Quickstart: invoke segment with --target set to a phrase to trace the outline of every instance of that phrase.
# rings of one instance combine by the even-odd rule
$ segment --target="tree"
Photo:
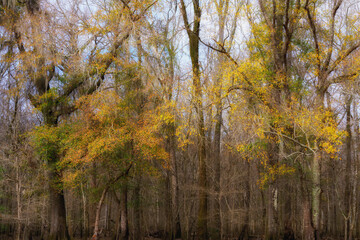
[[[185,27],[189,40],[189,48],[192,67],[193,88],[195,93],[194,96],[195,109],[197,113],[197,118],[198,124],[197,128],[198,134],[198,160],[199,166],[198,173],[199,189],[200,187],[199,196],[198,225],[198,236],[202,239],[207,239],[207,201],[207,184],[206,161],[205,132],[204,113],[203,115],[202,97],[201,76],[199,60],[199,39],[200,29],[201,13],[200,0],[194,0],[192,1],[194,13],[192,28],[189,22],[186,7],[184,0],[181,0],[181,11]]]
[[[52,45],[43,45],[45,40],[51,42],[55,40],[54,36],[49,34],[52,28],[57,27],[56,23],[49,19],[47,15],[38,15],[27,18],[28,21],[44,21],[47,25],[30,28],[30,32],[25,30],[20,35],[19,49],[26,79],[32,86],[28,91],[28,97],[34,107],[41,113],[44,125],[48,128],[57,128],[58,124],[61,119],[74,112],[75,107],[71,100],[82,95],[88,95],[94,92],[104,82],[107,72],[125,41],[129,38],[135,23],[139,22],[145,15],[147,11],[154,3],[145,4],[141,6],[136,1],[112,4],[109,12],[98,11],[99,18],[94,19],[96,24],[113,19],[113,16],[118,16],[120,21],[110,22],[108,30],[104,31],[96,26],[87,26],[82,30],[87,32],[92,39],[83,46],[79,46],[79,35],[75,35],[81,30],[76,25],[66,22],[67,17],[63,23],[64,35],[68,34],[69,41],[61,43],[68,47],[61,52]],[[53,141],[42,156],[49,167],[50,195],[51,210],[50,239],[64,239],[69,237],[66,225],[66,217],[65,202],[62,188],[56,189],[53,184],[61,184],[61,171],[57,170],[56,166],[60,159],[57,145]],[[87,47],[92,47],[85,67],[81,70],[80,56]],[[96,40],[100,36],[111,44],[104,47]],[[108,35],[108,31],[114,31],[114,35]],[[24,40],[28,37],[33,39],[28,42]],[[43,32],[40,28],[47,28],[47,32]],[[68,30],[65,25],[72,27]],[[120,9],[124,10],[118,15]]]
[[[315,63],[313,67],[313,73],[317,80],[315,87],[316,95],[314,108],[324,109],[325,95],[331,85],[356,76],[357,72],[350,72],[345,75],[337,74],[337,70],[346,62],[353,53],[357,51],[360,46],[360,42],[352,40],[354,36],[345,37],[348,33],[343,34],[336,22],[338,19],[342,17],[339,13],[343,5],[344,7],[344,1],[331,1],[330,13],[328,21],[330,24],[326,32],[320,30],[323,26],[318,22],[316,21],[316,17],[320,12],[321,4],[317,5],[317,1],[314,2],[306,1],[304,5],[310,30],[312,34],[312,42],[315,53],[314,58]],[[320,149],[317,149],[314,153],[312,164],[313,181],[312,198],[312,217],[317,238],[319,238],[318,234],[320,225],[320,196],[321,192],[320,185],[320,166],[321,156]],[[345,40],[337,47],[338,38],[335,36],[340,33]],[[325,44],[320,44],[320,41],[327,43]],[[347,21],[346,16],[344,21]]]

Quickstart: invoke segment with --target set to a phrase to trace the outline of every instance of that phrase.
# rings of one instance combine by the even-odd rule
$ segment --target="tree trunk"
[[[169,152],[170,158],[170,169],[166,173],[166,211],[167,221],[166,226],[168,237],[169,239],[173,239],[181,237],[180,221],[178,207],[178,197],[177,174],[176,158],[175,132],[175,126],[172,124],[167,126],[168,128],[168,135],[166,143],[167,149],[168,154]]]
[[[174,222],[173,231],[173,237],[174,239],[178,238],[182,238],[181,225],[180,217],[179,204],[179,196],[178,175],[177,163],[176,154],[176,150],[175,137],[173,134],[172,138],[172,142],[171,144],[172,146],[170,151],[171,153],[171,160],[172,168],[173,172],[171,176],[171,180],[172,208],[173,214],[172,212],[173,219],[174,217],[173,224]]]
[[[55,181],[59,179],[57,171],[53,167],[49,171],[49,176],[50,184],[49,188],[50,200],[50,229],[49,240],[59,240],[70,239],[66,223],[66,212],[64,194],[62,188],[58,188]]]
[[[312,224],[312,220],[310,198],[309,194],[308,187],[305,183],[305,178],[304,173],[300,173],[303,175],[300,178],[302,201],[302,218],[303,226],[302,239],[305,240],[314,240],[314,230]]]
[[[278,195],[278,191],[276,187],[275,188],[273,184],[271,184],[268,189],[267,194],[268,192],[268,196],[267,217],[267,228],[266,239],[269,240],[274,240],[278,239],[278,228],[277,213]]]
[[[351,204],[352,198],[352,190],[351,181],[353,180],[352,175],[352,142],[351,119],[351,107],[352,97],[348,95],[346,102],[346,130],[347,134],[346,141],[346,163],[345,186],[345,193],[344,197],[345,209],[345,235],[344,239],[347,240],[351,240],[352,238],[351,226],[352,222],[352,202]]]
[[[314,235],[314,230],[311,223],[311,211],[309,199],[307,195],[307,193],[303,198],[303,230],[303,239],[306,240],[313,240],[315,236]]]
[[[94,228],[94,232],[92,237],[91,240],[95,240],[99,239],[99,226],[101,211],[104,200],[108,189],[107,186],[103,191],[100,199],[96,209],[95,219]]]
[[[321,184],[320,180],[321,172],[321,162],[322,156],[321,151],[319,148],[319,143],[315,141],[314,145],[313,156],[311,164],[312,182],[311,200],[312,206],[311,204],[312,210],[312,220],[314,231],[314,235],[316,240],[320,239],[320,210]],[[325,96],[323,91],[317,90],[317,97],[315,100],[315,107],[317,108],[324,109],[324,102]]]
[[[359,126],[358,124],[354,124],[355,141],[352,142],[356,143],[353,145],[354,159],[353,158],[354,165],[353,176],[352,199],[352,222],[351,227],[352,235],[355,237],[353,238],[357,237],[358,232],[357,231],[358,214],[357,201],[358,197],[357,193],[358,185],[358,174],[359,152],[359,148],[358,144],[360,143],[360,135]],[[359,120],[357,111],[358,105],[356,100],[353,100],[353,104],[354,122],[358,122]]]
[[[269,182],[269,186],[267,190],[267,222],[266,235],[266,239],[271,240],[279,239],[278,238],[279,231],[278,214],[277,210],[278,206],[278,192],[276,180]],[[273,136],[269,135],[269,138],[267,144],[268,150],[267,148],[267,153],[269,161],[269,165],[275,167],[279,160],[279,145],[277,142],[277,138]]]
[[[166,230],[165,234],[167,239],[173,239],[173,214],[172,204],[171,187],[171,174],[170,170],[167,170],[166,173],[165,185],[166,189],[165,194],[165,205],[166,224],[165,228]]]
[[[129,236],[128,219],[128,207],[127,209],[128,201],[127,203],[128,197],[128,193],[127,180],[124,181],[124,186],[122,187],[120,201],[121,207],[120,205],[121,211],[121,219],[120,223],[121,235],[121,239],[124,240],[128,240]]]
[[[22,222],[22,214],[21,195],[21,190],[22,186],[20,174],[20,170],[19,161],[18,157],[16,157],[16,189],[17,207],[17,217],[16,236],[16,240],[20,240],[21,236]]]
[[[61,172],[57,168],[56,164],[60,161],[59,157],[58,146],[52,146],[52,150],[46,153],[47,155],[45,156],[49,170],[48,171],[49,188],[50,212],[50,227],[49,240],[61,240],[70,239],[66,221],[66,208],[63,187],[61,179]],[[58,120],[53,110],[49,110],[42,113],[44,118],[45,125],[53,127],[58,127]]]
[[[141,202],[140,193],[141,187],[140,189],[141,183],[141,176],[138,176],[136,180],[136,185],[134,191],[134,199],[135,203],[134,210],[134,239],[141,239],[142,234],[141,229]]]
[[[215,174],[214,183],[214,191],[215,195],[214,204],[214,224],[212,234],[214,239],[221,239],[221,212],[220,205],[221,199],[220,190],[221,168],[220,163],[221,141],[221,133],[222,115],[221,104],[220,102],[217,106],[216,122],[215,126],[214,141],[214,176]]]
[[[240,240],[247,240],[249,239],[250,229],[249,225],[250,217],[250,202],[251,198],[250,179],[251,174],[250,171],[251,171],[250,160],[246,159],[244,160],[247,162],[245,162],[247,169],[247,177],[245,181],[245,189],[244,204],[245,210],[244,223],[242,227],[241,233],[239,239]]]
[[[205,148],[204,133],[199,137],[203,140],[200,140],[199,149],[199,182],[200,193],[199,194],[199,200],[198,221],[198,234],[200,239],[207,239],[207,185],[207,179],[205,153]],[[200,124],[202,130],[203,133],[204,125]]]
[[[216,86],[217,87],[215,95],[216,103],[215,128],[214,133],[214,191],[215,195],[214,204],[214,224],[212,234],[212,238],[217,239],[221,239],[221,211],[220,207],[221,197],[220,198],[221,164],[220,158],[221,150],[221,137],[222,115],[222,65],[224,61],[224,57],[223,53],[218,53],[217,67]],[[218,42],[224,46],[224,33],[225,29],[226,17],[228,12],[229,0],[220,0],[219,3],[219,7],[217,10],[219,21]]]
[[[85,235],[87,236],[91,236],[92,232],[91,232],[94,227],[93,225],[95,221],[96,217],[96,212],[93,210],[97,208],[96,202],[89,199],[87,206],[87,211],[88,213],[87,218],[88,216],[87,223],[87,227],[85,230]],[[90,189],[95,189],[98,187],[97,172],[97,165],[94,161],[91,166],[92,169],[89,178],[90,176],[89,186],[90,184]]]
[[[312,223],[313,223],[315,239],[319,239],[320,214],[320,196],[321,192],[320,183],[320,164],[321,156],[316,146],[314,153],[311,169],[312,167]]]
[[[199,0],[192,0],[194,13],[194,19],[192,25],[192,29],[190,29],[190,25],[188,21],[188,17],[184,0],[181,0],[181,11],[188,36],[190,44],[190,56],[192,64],[193,86],[195,91],[194,100],[197,117],[198,143],[198,150],[197,148],[198,156],[198,176],[199,196],[198,194],[199,204],[197,222],[197,231],[199,239],[208,239],[207,219],[208,217],[207,211],[208,203],[207,184],[206,155],[205,132],[205,125],[202,101],[202,90],[200,78],[199,49],[199,41],[201,13],[200,2]]]
[[[80,188],[81,186],[82,202],[82,208],[83,206],[82,213],[82,219],[83,217],[82,226],[81,237],[85,239],[88,237],[88,232],[87,227],[88,229],[88,224],[87,222],[88,218],[87,203],[85,194],[83,185],[81,182]]]

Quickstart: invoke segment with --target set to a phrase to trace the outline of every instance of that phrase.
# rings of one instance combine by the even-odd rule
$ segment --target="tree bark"
[[[198,153],[198,182],[199,190],[198,201],[199,203],[197,221],[197,231],[199,239],[207,239],[208,237],[207,220],[208,216],[207,210],[208,204],[206,158],[205,128],[203,108],[202,103],[202,90],[200,76],[199,51],[199,41],[201,13],[200,2],[199,0],[192,0],[194,13],[193,25],[192,30],[188,21],[188,17],[184,0],[181,0],[181,11],[190,44],[190,56],[192,64],[193,84],[195,92],[194,100],[197,117],[198,143],[197,151]]]
[[[140,195],[141,185],[141,176],[139,175],[136,180],[136,185],[134,189],[134,199],[135,203],[134,210],[134,239],[141,239],[142,234],[141,223],[141,199]]]
[[[179,206],[179,196],[178,175],[177,162],[176,155],[176,151],[175,136],[173,136],[172,139],[171,157],[171,161],[172,167],[173,172],[171,176],[171,192],[172,198],[171,196],[172,202],[172,209],[173,213],[172,214],[174,227],[173,225],[173,239],[180,238],[182,237],[181,224]]]
[[[85,235],[87,236],[91,236],[94,225],[93,225],[95,221],[96,217],[96,211],[93,210],[97,208],[96,202],[94,201],[89,200],[87,206],[87,213],[88,211],[87,218],[87,223],[85,231]],[[90,174],[89,175],[90,179],[89,181],[90,189],[95,189],[98,187],[97,172],[98,168],[96,163],[92,163],[91,167],[92,169]]]
[[[221,221],[221,210],[220,206],[221,198],[220,194],[221,180],[221,163],[220,159],[221,149],[221,137],[222,115],[222,67],[224,60],[224,56],[222,53],[218,53],[217,66],[216,81],[215,83],[217,88],[215,94],[216,98],[216,112],[215,119],[214,142],[214,187],[213,185],[215,195],[214,204],[214,224],[212,234],[212,238],[217,239],[221,239],[222,224]],[[217,11],[219,20],[219,24],[218,41],[221,45],[224,45],[224,35],[226,19],[228,12],[229,4],[229,0],[219,0],[218,7]]]
[[[121,217],[120,225],[121,235],[120,235],[122,240],[128,240],[129,236],[128,217],[128,209],[127,207],[128,203],[128,192],[127,179],[126,181],[125,179],[124,184],[122,187],[120,199]]]
[[[166,204],[165,208],[166,222],[165,227],[166,231],[165,233],[167,237],[167,238],[172,239],[173,235],[173,211],[172,207],[171,180],[171,174],[170,170],[167,170],[166,173],[165,185],[166,189],[165,194],[165,204]]]
[[[279,238],[278,233],[279,235],[278,228],[277,214],[278,194],[278,189],[271,184],[268,189],[267,192],[268,196],[267,217],[267,224],[266,239],[269,240],[275,240]]]
[[[245,189],[244,204],[245,210],[244,223],[242,227],[241,233],[239,239],[240,240],[247,240],[249,239],[250,231],[250,224],[249,226],[250,218],[250,205],[251,195],[250,182],[251,172],[250,174],[251,168],[250,161],[249,159],[245,159],[246,162],[245,162],[247,170],[247,176],[245,182]]]
[[[99,228],[100,216],[103,203],[106,196],[106,194],[108,190],[107,186],[103,191],[101,197],[97,206],[96,211],[94,227],[94,231],[93,235],[91,239],[94,240],[100,239],[99,238]]]
[[[166,144],[166,149],[170,156],[170,168],[166,172],[166,201],[167,207],[166,211],[167,221],[166,226],[168,237],[171,239],[173,239],[181,237],[180,221],[178,207],[178,196],[177,173],[176,156],[175,133],[175,125],[171,124],[167,126],[168,134]]]
[[[358,212],[357,201],[358,197],[357,193],[358,185],[358,171],[359,155],[359,151],[360,135],[359,126],[358,124],[354,124],[354,135],[355,141],[352,142],[356,144],[354,144],[353,147],[354,157],[353,161],[354,163],[353,176],[352,199],[352,219],[351,230],[353,233],[354,238],[358,236],[358,230],[357,226],[358,218]],[[358,122],[359,121],[358,112],[358,102],[355,100],[353,100],[353,104],[354,122]]]
[[[49,191],[50,209],[50,227],[49,240],[61,240],[70,239],[70,237],[67,226],[66,217],[66,208],[64,195],[63,186],[61,179],[62,171],[57,169],[57,164],[60,160],[59,151],[58,147],[56,143],[52,143],[51,149],[47,152],[45,157],[47,162],[48,168]],[[58,120],[59,116],[55,112],[55,107],[51,103],[50,99],[50,103],[46,102],[51,107],[42,109],[42,114],[44,118],[44,122],[46,126],[54,127],[58,127]]]
[[[321,150],[319,147],[319,143],[315,142],[314,144],[312,161],[311,164],[311,176],[312,184],[311,197],[312,197],[311,201],[312,205],[311,204],[312,212],[312,220],[314,231],[314,235],[316,240],[320,239],[320,212],[321,190],[321,181],[320,183],[321,175],[321,165],[322,155]],[[315,102],[315,108],[324,109],[324,99],[325,99],[323,91],[317,90],[317,96]],[[325,80],[320,80],[323,81]]]
[[[345,179],[345,193],[344,197],[345,209],[345,230],[344,239],[347,240],[351,240],[352,238],[352,231],[351,227],[352,223],[352,186],[351,181],[353,180],[352,173],[352,141],[351,118],[351,108],[352,98],[351,96],[347,96],[346,105],[346,130],[347,134],[345,143],[346,147],[346,167],[345,172],[346,170]]]
[[[20,175],[20,171],[19,160],[17,156],[15,161],[16,167],[16,189],[17,207],[17,220],[16,235],[16,239],[19,240],[20,240],[21,236],[22,222],[22,205],[21,201],[22,201],[21,197],[21,193],[22,183]]]
[[[319,151],[316,146],[314,153],[312,164],[311,166],[312,174],[312,223],[313,223],[315,239],[319,239],[320,214],[320,196],[321,192],[320,183],[320,165],[321,155]]]
[[[59,189],[56,185],[55,179],[56,180],[60,179],[57,172],[55,169],[51,168],[49,171],[49,176],[50,184],[49,188],[50,200],[50,229],[49,240],[59,240],[70,239],[66,222],[66,213],[64,193],[62,188]]]
[[[314,230],[311,223],[311,209],[309,199],[307,194],[306,194],[303,199],[303,239],[306,240],[313,240],[314,238]]]
[[[85,239],[88,237],[88,218],[87,203],[85,194],[83,185],[81,182],[80,188],[81,186],[82,203],[82,218],[83,218],[82,222],[82,226],[81,237]]]
[[[276,179],[274,181],[270,182],[267,191],[267,220],[266,235],[266,239],[271,240],[278,239],[279,235],[278,210],[278,191]],[[267,143],[267,148],[268,146],[267,152],[270,166],[276,166],[279,160],[279,146],[275,137],[269,135],[269,139]]]
[[[305,182],[305,173],[301,173],[302,176],[300,177],[301,191],[302,199],[301,197],[302,203],[302,220],[303,224],[302,239],[307,240],[314,240],[314,230],[312,224],[312,217],[310,199],[310,195],[308,189],[308,187]]]

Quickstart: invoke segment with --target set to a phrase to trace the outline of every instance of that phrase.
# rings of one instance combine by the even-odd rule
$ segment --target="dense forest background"
[[[161,239],[360,239],[360,175],[360,132],[359,127],[360,81],[360,5],[354,0],[51,0],[0,0],[0,239],[11,239]]]

